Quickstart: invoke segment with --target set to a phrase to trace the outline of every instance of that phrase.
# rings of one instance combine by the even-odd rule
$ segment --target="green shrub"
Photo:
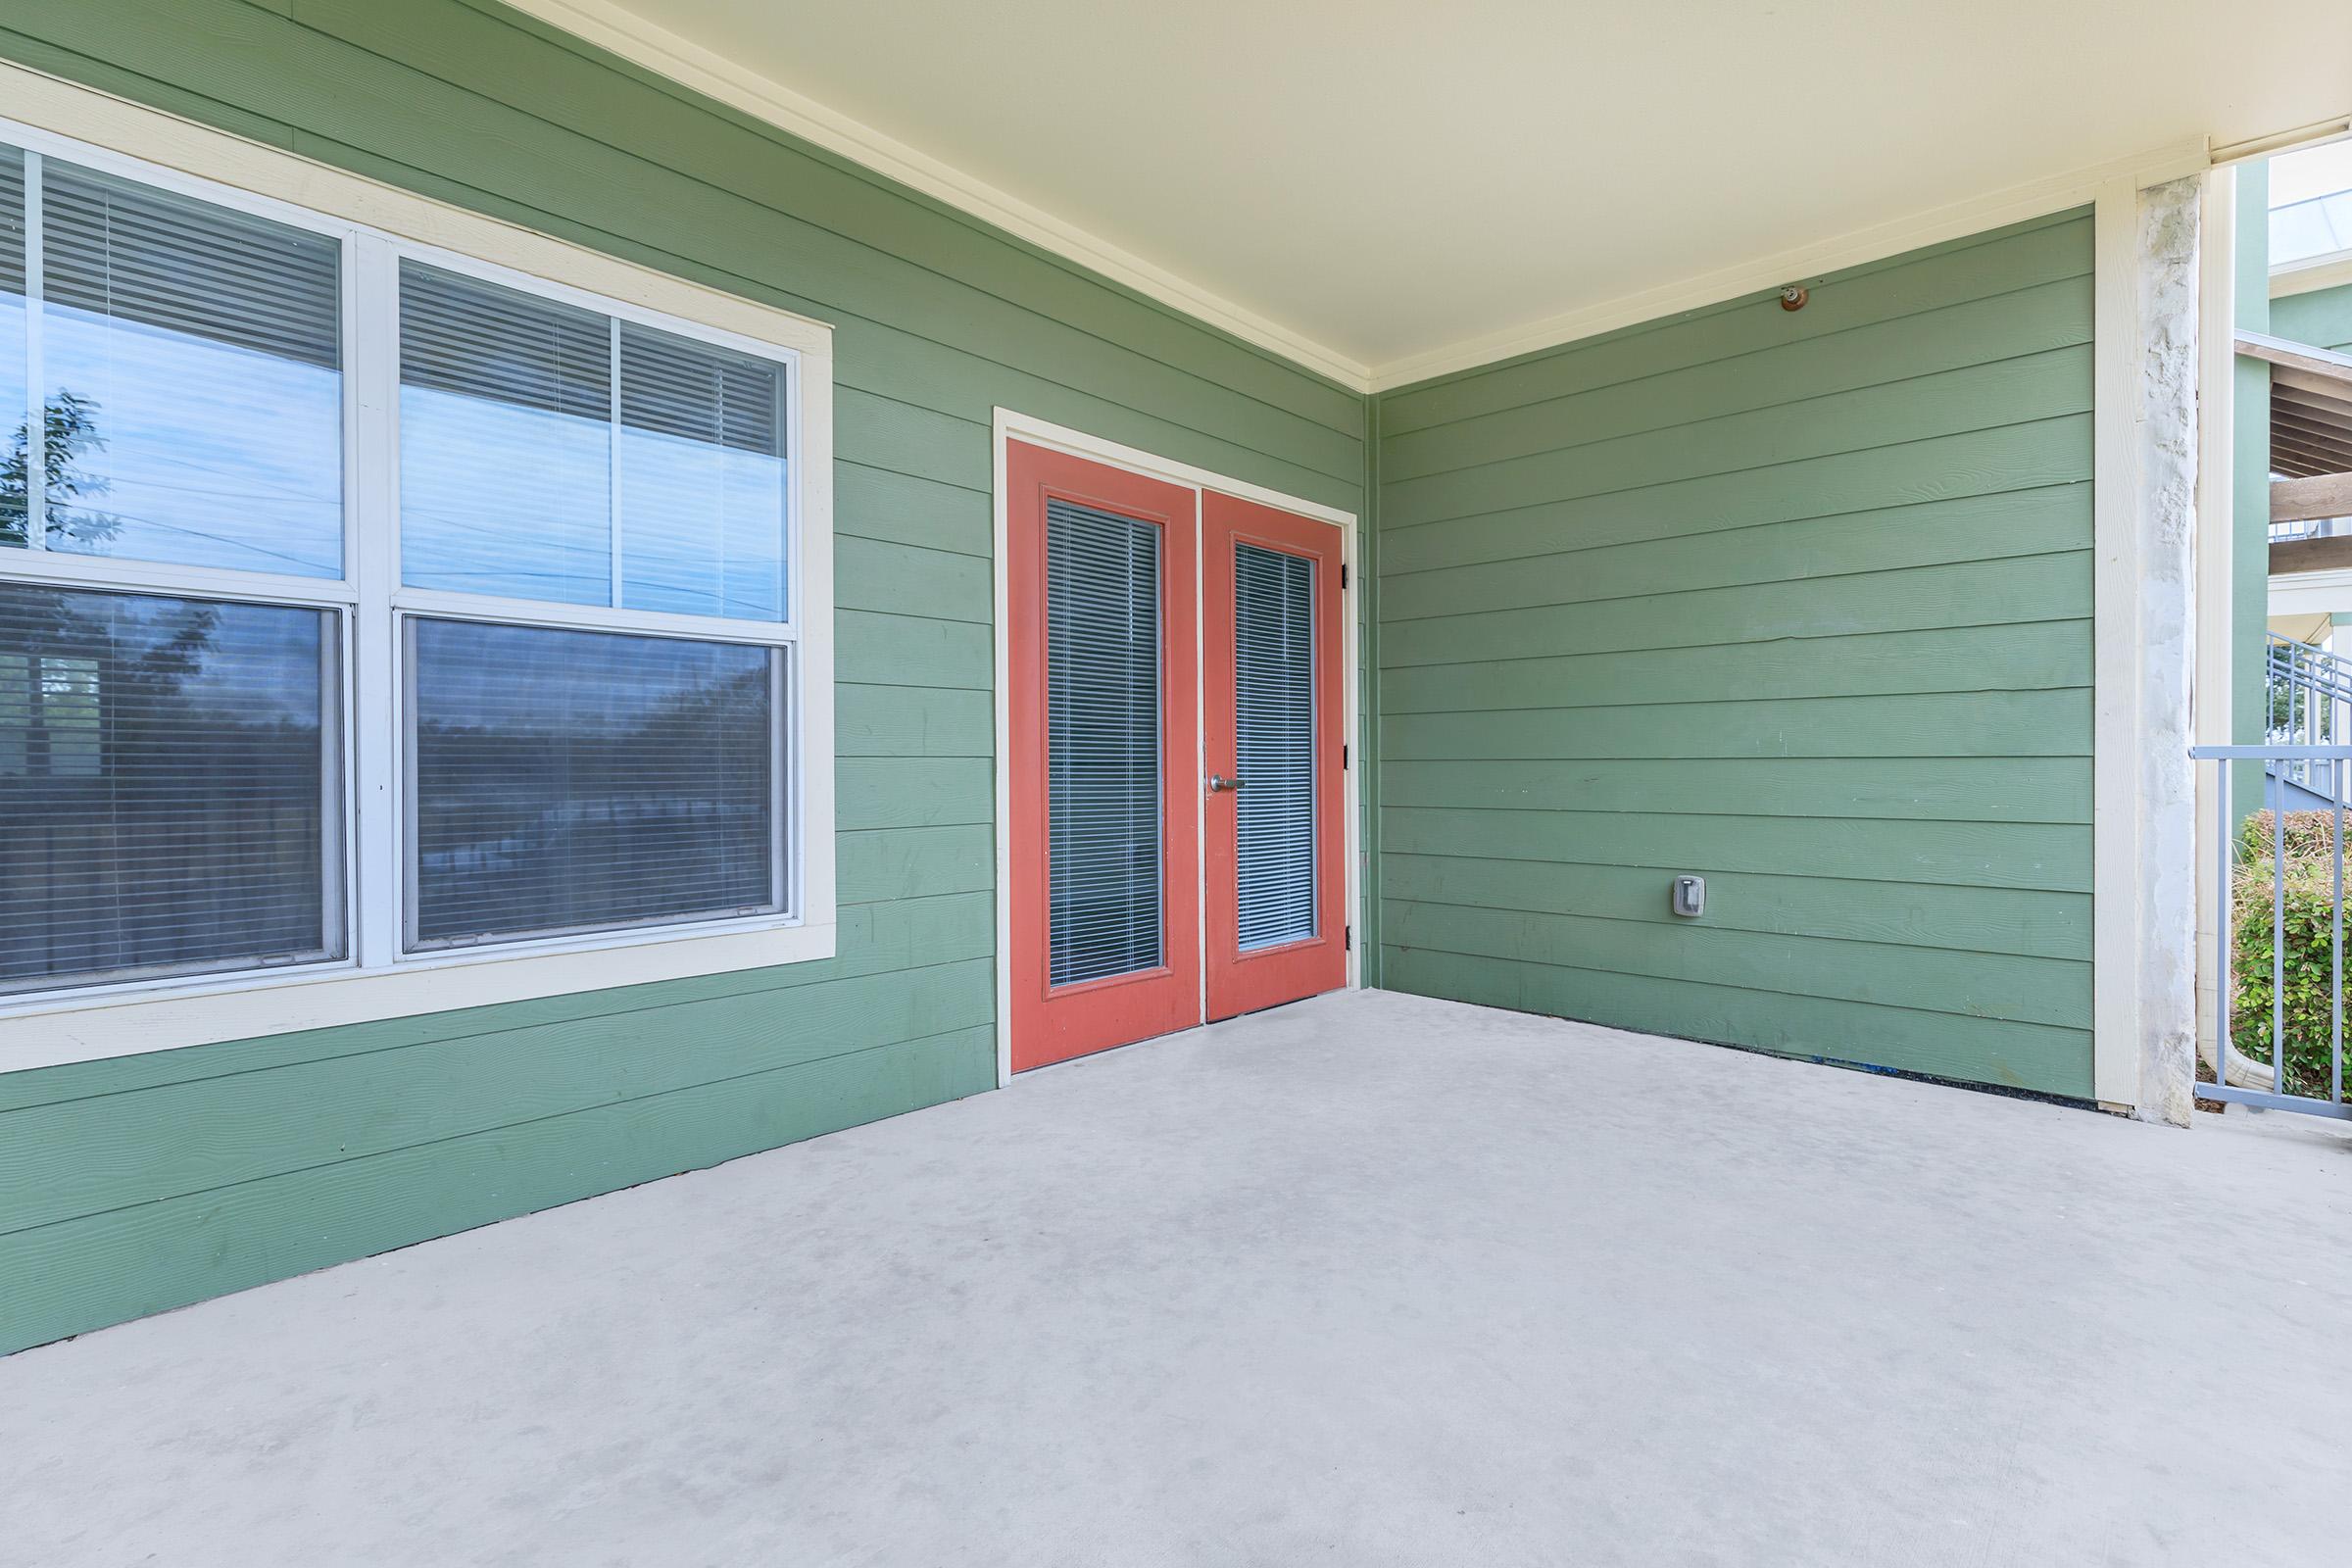
[[[2328,1094],[2334,967],[2332,812],[2288,812],[2284,827],[2283,964],[2282,984],[2286,1093],[2325,1099]],[[2241,828],[2237,866],[2231,890],[2233,922],[2231,1042],[2234,1052],[2268,1065],[2272,1059],[2275,849],[2273,812],[2263,811],[2251,815]],[[2347,953],[2345,981],[2352,992],[2352,953]],[[2352,997],[2347,998],[2347,1028],[2352,1031]],[[2352,841],[2352,815],[2347,816],[2346,838]]]

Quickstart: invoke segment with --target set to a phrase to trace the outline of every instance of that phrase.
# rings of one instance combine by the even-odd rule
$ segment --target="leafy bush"
[[[2328,1093],[2334,968],[2332,812],[2288,812],[2284,823],[2283,966],[2282,984],[2286,1093],[2326,1099]],[[2251,815],[2240,830],[2239,853],[2231,891],[2233,922],[2231,1042],[2234,1052],[2268,1065],[2272,1060],[2275,838],[2274,814],[2266,810]],[[2352,990],[2352,953],[2346,953],[2345,979]],[[2352,1031],[2352,998],[2347,998],[2347,1028]],[[2346,838],[2352,841],[2352,813],[2347,813]]]

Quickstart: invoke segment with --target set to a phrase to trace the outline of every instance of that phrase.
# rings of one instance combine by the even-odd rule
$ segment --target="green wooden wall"
[[[2019,225],[1818,280],[1800,313],[1764,294],[1390,393],[1379,398],[1381,942],[1391,988],[2078,1098],[2091,1094],[2092,235],[2087,212]],[[1710,902],[1698,922],[1668,914],[1670,877],[1703,873]]]
[[[0,1075],[0,1351],[975,1092],[994,1084],[991,701],[991,409],[1000,404],[1326,504],[1362,512],[1369,468],[1366,399],[484,0],[77,0],[0,11],[0,55],[286,149],[832,322],[837,326],[840,956],[831,961]]]

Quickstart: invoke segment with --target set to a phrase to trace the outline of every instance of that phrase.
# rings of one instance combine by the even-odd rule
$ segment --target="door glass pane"
[[[1162,963],[1161,858],[1160,535],[1157,526],[1057,500],[1048,500],[1048,731],[1051,983],[1060,985],[1152,968]]]
[[[47,458],[45,544],[54,551],[321,577],[342,574],[342,421],[339,363],[339,245],[331,238],[46,159],[38,181],[42,391]]]
[[[778,651],[769,648],[609,633],[424,620],[412,623],[414,948],[550,932],[766,912],[780,908],[775,849],[779,824],[776,752]]]
[[[612,323],[608,317],[406,261],[400,276],[400,475],[403,579],[409,586],[581,604],[612,604]]]
[[[1239,945],[1243,952],[1308,938],[1316,934],[1314,679],[1313,634],[1314,565],[1312,560],[1237,542],[1235,571],[1237,774],[1245,786],[1236,796]]]
[[[236,968],[339,955],[339,915],[324,894],[338,853],[327,744],[336,733],[334,621],[329,612],[32,587],[0,585],[0,992],[148,975]]]

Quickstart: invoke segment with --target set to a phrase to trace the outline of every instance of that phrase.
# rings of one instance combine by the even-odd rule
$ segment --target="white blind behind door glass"
[[[41,311],[36,328],[46,429],[46,544],[50,550],[222,568],[331,578],[341,575],[343,547],[340,247],[332,238],[44,158],[32,192],[39,219]]]
[[[337,735],[334,617],[330,612],[0,584],[0,992],[341,956],[339,895],[328,895],[338,858],[333,755]]]
[[[1239,948],[1247,952],[1316,935],[1315,691],[1313,625],[1315,562],[1245,543],[1235,544],[1235,693],[1237,774],[1245,785],[1236,798]]]
[[[782,650],[648,636],[424,619],[409,622],[414,672],[411,686],[413,948],[506,937],[775,911],[783,907],[777,835],[782,831],[777,745]]]
[[[1052,498],[1047,506],[1049,921],[1049,981],[1056,986],[1152,968],[1162,960],[1162,896],[1160,531],[1155,525]]]

